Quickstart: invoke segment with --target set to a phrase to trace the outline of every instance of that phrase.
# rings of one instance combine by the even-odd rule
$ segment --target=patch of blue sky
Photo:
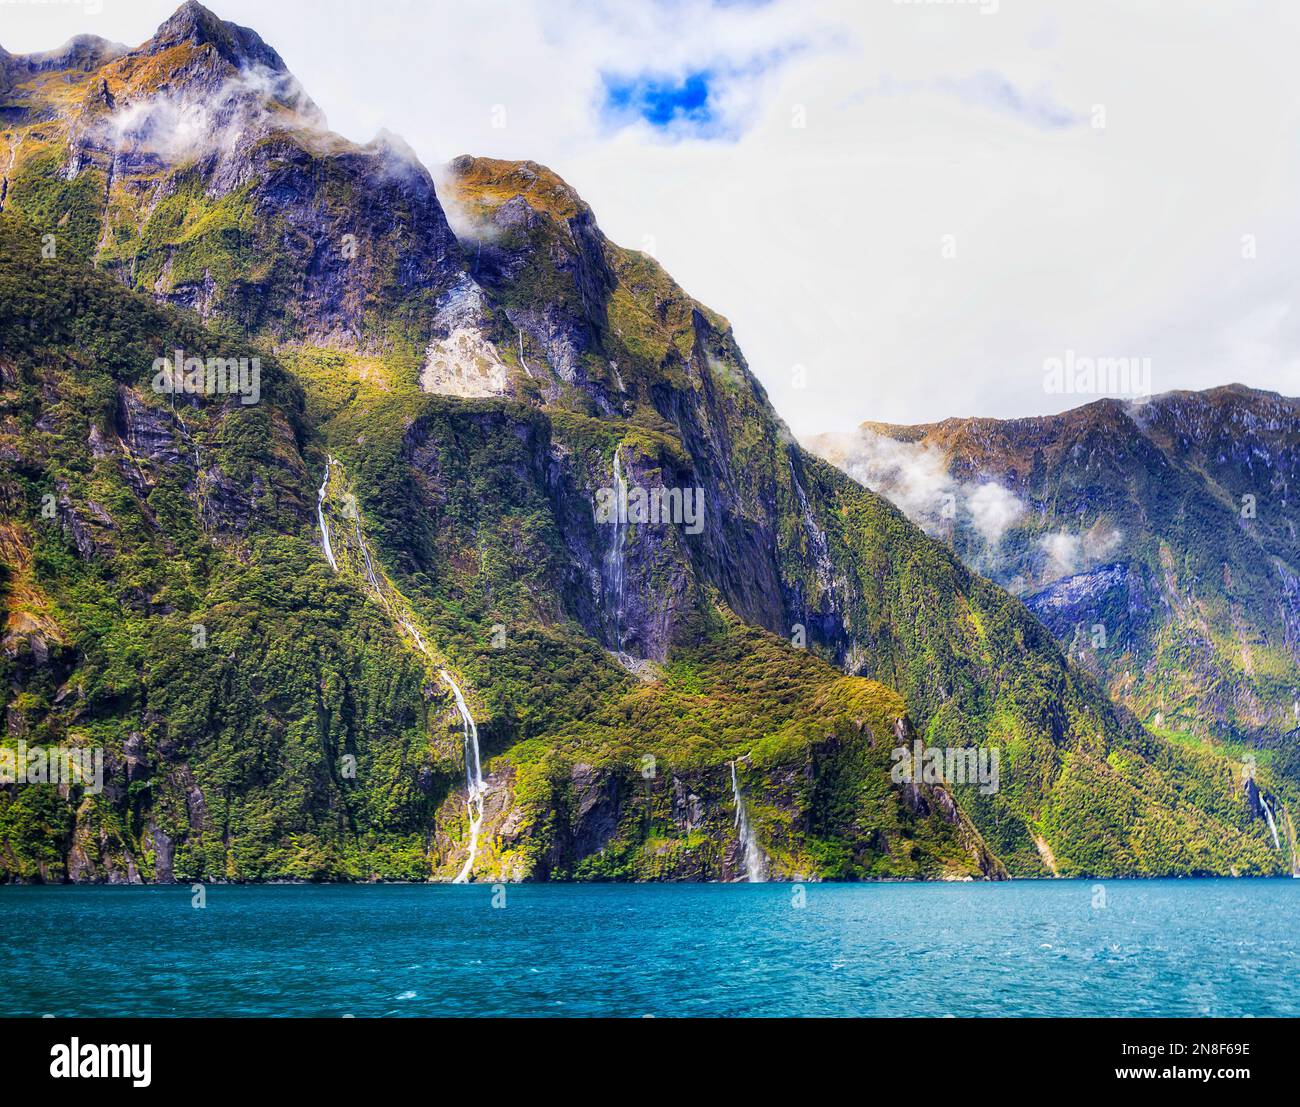
[[[602,73],[603,93],[602,115],[608,123],[619,126],[639,120],[663,130],[682,129],[707,134],[722,122],[712,90],[717,74],[711,69],[698,69],[679,76],[658,75],[645,73],[628,75]]]
[[[648,69],[630,72],[602,71],[599,116],[602,124],[611,131],[643,123],[667,140],[694,139],[733,141],[739,139],[756,115],[765,84],[787,60],[808,47],[805,43],[795,43],[743,61],[727,60],[695,65],[674,73]]]

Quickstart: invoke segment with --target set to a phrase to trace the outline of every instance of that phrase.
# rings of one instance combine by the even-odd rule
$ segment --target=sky
[[[1131,392],[1127,376],[1092,382],[1070,372],[1090,359],[1134,358],[1155,392],[1236,382],[1300,395],[1300,5],[1284,0],[1205,5],[1185,0],[999,0],[901,3],[894,0],[433,0],[310,0],[212,0],[217,15],[254,28],[282,56],[339,133],[366,142],[382,127],[403,136],[431,168],[461,153],[542,161],[577,188],[611,240],[652,253],[689,293],[729,319],[751,367],[796,435],[847,430],[864,420],[909,423],[972,415],[1007,417],[1060,411],[1108,391]],[[177,6],[152,0],[0,1],[0,44],[13,53],[53,48],[77,32],[137,45]]]

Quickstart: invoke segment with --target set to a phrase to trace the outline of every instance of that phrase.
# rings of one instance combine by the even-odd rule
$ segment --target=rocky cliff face
[[[9,96],[4,117],[10,150],[8,202],[13,209],[52,229],[61,247],[161,301],[191,308],[205,319],[230,322],[247,332],[338,347],[418,352],[429,340],[434,304],[461,275],[458,253],[428,173],[401,141],[385,134],[360,147],[326,131],[324,118],[275,53],[252,31],[222,22],[198,4],[186,4],[147,42],[132,51],[93,39],[78,39],[50,55],[14,59],[8,71],[22,79]]]
[[[1188,751],[1150,735],[1113,707],[1016,599],[971,572],[888,503],[798,448],[772,410],[722,317],[690,298],[649,258],[609,243],[575,191],[542,165],[459,158],[446,171],[447,215],[430,176],[391,136],[357,148],[325,132],[317,111],[261,39],[189,3],[138,50],[83,46],[52,62],[12,59],[4,120],[15,155],[4,222],[7,482],[0,488],[14,542],[3,594],[12,627],[4,675],[11,734],[106,746],[110,779],[102,794],[0,788],[4,872],[27,879],[382,876],[499,878],[735,878],[742,870],[733,769],[772,876],[839,878],[1045,875],[1043,843],[1061,873],[1272,872],[1283,868],[1226,755]],[[152,359],[176,349],[260,354],[266,369],[261,403],[151,391]],[[998,750],[1002,784],[894,777],[892,749],[916,740],[937,750]],[[462,687],[481,742],[484,788],[473,783],[468,733],[447,688]],[[40,234],[54,234],[59,257],[42,257]],[[47,633],[19,634],[26,611]],[[49,489],[58,526],[41,522]]]

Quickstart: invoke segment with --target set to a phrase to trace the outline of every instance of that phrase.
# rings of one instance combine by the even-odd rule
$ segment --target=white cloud
[[[1117,550],[1123,539],[1122,531],[1097,524],[1082,535],[1082,551],[1086,564],[1090,567],[1104,560]]]
[[[1048,580],[1073,574],[1079,571],[1082,561],[1082,541],[1079,536],[1063,531],[1042,535],[1039,539],[1039,544],[1047,558],[1048,569],[1045,575]]]
[[[1036,529],[1036,511],[1007,486],[988,478],[965,480],[952,476],[947,455],[940,447],[929,443],[901,441],[865,428],[853,432],[824,434],[807,439],[806,446],[863,485],[883,495],[930,535],[953,543],[965,562],[974,570],[1006,584],[1018,592],[1036,589],[1054,580],[1096,568],[1116,554],[1123,542],[1123,532],[1099,518],[1080,532],[1065,528],[1038,535],[1027,552],[1019,542],[1002,545],[1010,529],[1021,525]]]
[[[109,146],[151,153],[170,163],[178,163],[210,150],[237,151],[266,116],[262,104],[269,99],[296,106],[307,126],[324,122],[293,79],[256,67],[225,81],[214,93],[197,94],[185,86],[133,101],[122,101],[102,119],[100,138]]]
[[[1080,535],[1063,530],[1039,536],[1038,545],[1047,560],[1040,575],[1042,583],[1092,569],[1117,550],[1123,538],[1122,532],[1099,523]]]
[[[966,496],[966,506],[971,516],[972,524],[987,544],[994,545],[1000,542],[1007,529],[1015,523],[1024,512],[1024,504],[1015,494],[1000,484],[990,481],[976,487]]]
[[[970,527],[979,537],[983,548],[969,552],[972,565],[982,571],[992,571],[1005,532],[1023,516],[1026,506],[1011,490],[993,480],[961,481],[950,475],[946,454],[934,445],[900,441],[862,428],[856,432],[825,434],[809,441],[809,447],[863,485],[883,495],[932,536],[948,537],[956,527]]]
[[[428,164],[465,152],[544,161],[583,193],[611,238],[637,248],[651,235],[659,258],[688,291],[731,319],[752,366],[796,434],[848,428],[865,419],[910,423],[966,414],[1005,416],[1051,412],[1078,400],[1043,392],[1043,360],[1069,349],[1151,359],[1156,391],[1234,381],[1300,393],[1297,248],[1300,244],[1300,66],[1300,27],[1283,4],[1192,5],[1178,0],[1099,0],[1095,3],[1003,4],[990,16],[977,5],[863,3],[858,0],[792,0],[713,6],[698,0],[637,4],[572,0],[357,4],[347,0],[268,4],[253,0],[213,0],[219,15],[254,27],[285,59],[338,130],[363,142],[384,125],[405,136]],[[718,85],[719,106],[748,125],[738,141],[674,141],[643,124],[611,132],[600,117],[601,71],[683,73],[702,66],[742,66],[796,44],[800,48],[741,83]],[[147,37],[175,4],[145,0],[89,15],[75,4],[8,5],[0,40],[11,51],[45,49],[82,30],[133,43]],[[792,366],[806,366],[808,387],[796,388]],[[1255,257],[1243,257],[1245,235],[1253,236]],[[1100,107],[1107,126],[1091,126]]]
[[[870,431],[825,435],[810,443],[809,447],[863,485],[882,494],[931,534],[941,534],[946,528],[945,519],[955,518],[959,485],[948,473],[946,458],[942,451],[932,446],[902,442]]]

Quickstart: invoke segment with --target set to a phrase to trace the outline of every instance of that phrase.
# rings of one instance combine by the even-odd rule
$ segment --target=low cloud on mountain
[[[152,154],[173,165],[208,154],[223,154],[247,142],[263,120],[270,104],[289,108],[298,115],[304,128],[324,129],[326,120],[292,76],[254,65],[227,79],[211,94],[186,85],[141,98],[124,100],[99,122],[96,137],[101,145],[112,149]]]
[[[1057,579],[1090,570],[1115,555],[1123,540],[1122,531],[1098,521],[1081,530],[1063,527],[1030,539],[1030,545],[1011,550],[1004,542],[1014,527],[1032,522],[1033,510],[1017,493],[996,479],[961,480],[951,474],[947,454],[933,443],[901,441],[862,427],[856,433],[819,435],[808,441],[808,447],[867,487],[885,496],[930,535],[952,543],[970,567],[1018,593],[1032,590]]]
[[[826,434],[809,441],[809,447],[865,486],[885,496],[932,536],[948,538],[955,528],[970,528],[984,546],[979,560],[990,568],[1006,532],[1022,517],[1026,506],[1015,493],[996,481],[962,481],[949,474],[947,458],[941,450],[931,445],[898,441],[866,429],[847,434]]]
[[[1043,535],[1038,540],[1039,549],[1046,555],[1045,575],[1048,580],[1087,571],[1104,561],[1117,550],[1123,538],[1121,531],[1098,524],[1080,535],[1063,530]]]

